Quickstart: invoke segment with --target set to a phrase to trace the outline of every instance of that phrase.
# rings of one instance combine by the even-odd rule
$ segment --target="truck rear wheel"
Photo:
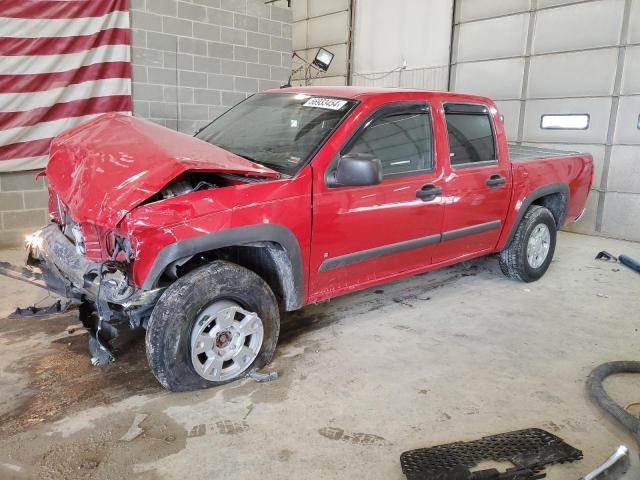
[[[276,345],[279,332],[279,312],[276,298],[266,282],[253,272],[230,262],[217,261],[198,269],[180,278],[165,291],[154,308],[146,332],[146,347],[148,362],[153,374],[164,387],[172,391],[189,391],[228,383],[266,365],[272,358]]]
[[[557,233],[557,229],[554,217],[548,209],[534,204],[528,209],[517,228],[515,235],[509,244],[499,255],[500,268],[505,276],[525,282],[532,282],[543,276],[551,263],[555,248]]]

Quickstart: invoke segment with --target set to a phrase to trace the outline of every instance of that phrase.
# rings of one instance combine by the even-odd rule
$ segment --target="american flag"
[[[130,38],[128,0],[0,0],[0,172],[27,170],[46,166],[51,139],[66,129],[106,112],[131,113],[131,81]]]

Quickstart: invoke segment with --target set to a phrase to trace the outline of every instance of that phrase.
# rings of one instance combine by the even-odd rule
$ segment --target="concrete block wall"
[[[48,194],[43,178],[35,179],[36,172],[32,171],[6,173],[0,174],[0,248],[24,244],[25,236],[46,223],[48,216],[47,206],[48,202]]]
[[[277,87],[287,82],[291,71],[292,33],[292,13],[285,3],[265,4],[264,0],[131,0],[131,9],[134,114],[148,119],[173,129],[191,133],[256,91]]]
[[[132,53],[133,75],[132,86],[134,114],[174,129],[190,134],[251,94],[261,90],[280,86],[288,80],[291,71],[292,33],[292,13],[285,0],[266,5],[264,0],[131,0]],[[47,222],[47,189],[43,179],[35,180],[36,171],[0,174],[0,248],[24,244],[24,236]]]

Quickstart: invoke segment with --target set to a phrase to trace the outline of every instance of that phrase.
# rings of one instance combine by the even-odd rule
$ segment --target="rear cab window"
[[[497,163],[497,156],[494,130],[488,107],[476,104],[454,103],[447,103],[444,107],[449,146],[450,165],[454,168],[461,168],[477,166],[490,165]]]
[[[424,102],[404,102],[400,103],[389,104],[379,108],[359,129],[351,140],[346,144],[341,153],[343,155],[352,153],[367,154],[381,161],[384,178],[390,178],[404,176],[424,172],[432,171],[434,167],[432,123],[429,106]]]

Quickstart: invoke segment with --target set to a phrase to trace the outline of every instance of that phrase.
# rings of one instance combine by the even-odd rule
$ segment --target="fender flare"
[[[522,203],[515,219],[512,225],[508,236],[504,244],[505,248],[511,242],[520,223],[530,205],[535,201],[547,195],[558,193],[565,195],[566,199],[566,207],[557,224],[558,231],[564,224],[570,200],[570,193],[568,185],[563,183],[553,183],[536,189],[527,196]]]
[[[285,299],[288,311],[302,307],[304,300],[304,277],[302,257],[300,247],[296,236],[287,228],[279,225],[269,224],[259,224],[243,227],[239,227],[194,237],[168,245],[161,249],[154,262],[141,288],[148,290],[154,288],[161,275],[171,263],[182,258],[225,247],[236,246],[249,246],[254,245],[258,242],[272,242],[278,244],[284,249],[291,265],[294,289],[290,299]]]

